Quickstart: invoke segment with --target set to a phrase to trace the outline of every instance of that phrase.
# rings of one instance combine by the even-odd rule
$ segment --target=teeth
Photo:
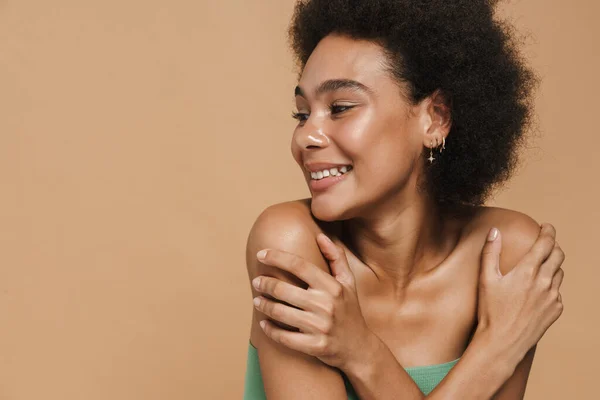
[[[344,166],[340,168],[335,167],[330,169],[326,169],[322,171],[315,172],[311,172],[311,178],[314,179],[319,180],[326,177],[333,176],[340,176],[345,173],[351,170],[351,166]]]

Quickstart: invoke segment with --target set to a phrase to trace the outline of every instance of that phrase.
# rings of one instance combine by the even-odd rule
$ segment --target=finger
[[[317,327],[314,316],[307,312],[284,304],[273,301],[259,295],[258,297],[254,298],[253,302],[256,309],[276,321],[298,329],[302,331],[314,332],[319,330]]]
[[[550,255],[545,262],[541,265],[540,270],[538,275],[549,281],[552,280],[556,273],[559,269],[563,263],[565,259],[565,255],[564,253],[558,244],[558,242],[555,242],[555,245]]]
[[[531,248],[514,270],[518,269],[520,265],[522,269],[523,266],[533,268],[535,273],[537,273],[542,264],[550,255],[555,245],[556,231],[552,224],[543,223],[541,227],[538,237]]]
[[[488,279],[499,278],[503,276],[500,270],[500,256],[502,244],[501,232],[496,228],[492,228],[489,232],[482,250],[481,263],[481,268],[483,276]]]
[[[551,287],[552,290],[559,290],[560,286],[561,286],[564,276],[564,270],[561,268],[559,268],[555,275],[553,277]],[[560,300],[560,292],[559,294],[559,302]]]
[[[314,337],[305,333],[288,331],[277,327],[271,322],[267,320],[263,320],[259,323],[266,336],[278,343],[283,345],[293,350],[295,350],[305,354],[316,356],[316,347]]]
[[[322,233],[317,234],[317,242],[321,251],[328,261],[331,269],[332,275],[340,282],[351,284],[354,282],[354,276],[349,267],[345,252],[338,246],[333,243],[329,237]]]
[[[281,269],[294,275],[299,278],[313,288],[328,290],[334,285],[338,284],[332,276],[313,264],[294,254],[279,250],[273,249],[264,249],[257,253],[258,260],[264,264],[272,266]]]
[[[273,277],[263,276],[258,276],[251,282],[256,290],[269,295],[279,300],[287,303],[304,310],[312,310],[314,304],[310,299],[310,293],[306,290]]]
[[[548,235],[554,238],[556,238],[556,230],[554,226],[552,224],[548,223],[542,223],[540,226],[540,234],[543,235]]]

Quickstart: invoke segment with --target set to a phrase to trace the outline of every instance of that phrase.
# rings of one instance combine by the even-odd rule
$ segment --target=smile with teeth
[[[311,172],[311,178],[314,180],[318,180],[331,176],[335,177],[336,176],[340,176],[352,170],[352,165],[347,165],[349,166],[343,166],[340,168],[335,168],[325,169],[321,171],[313,172]]]

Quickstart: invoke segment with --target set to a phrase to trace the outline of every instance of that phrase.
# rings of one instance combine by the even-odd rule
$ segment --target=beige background
[[[149,0],[0,0],[0,383],[0,400],[62,399],[241,399],[252,306],[243,257],[247,232],[258,213],[269,204],[307,196],[308,191],[288,149],[294,122],[290,117],[295,77],[285,35],[293,0],[165,1]],[[544,80],[537,99],[540,135],[531,145],[519,174],[493,203],[526,212],[538,220],[554,222],[567,257],[563,294],[566,311],[541,341],[530,378],[527,399],[596,398],[600,331],[598,283],[600,278],[598,188],[600,138],[597,127],[600,59],[598,49],[600,7],[594,0],[554,1],[513,1],[503,8],[529,36],[527,53]]]

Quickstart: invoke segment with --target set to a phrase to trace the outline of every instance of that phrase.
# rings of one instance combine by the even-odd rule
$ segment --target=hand
[[[524,257],[510,272],[503,276],[499,268],[499,260],[502,241],[500,232],[495,228],[491,230],[483,249],[479,293],[478,316],[479,320],[477,331],[484,331],[498,341],[503,340],[511,349],[516,351],[516,357],[523,357],[527,351],[539,341],[545,332],[562,314],[563,306],[559,290],[565,272],[561,268],[565,255],[555,240],[556,232],[552,225],[543,224],[538,238],[530,250]]]
[[[256,257],[264,264],[279,268],[296,276],[307,284],[308,288],[304,289],[272,277],[260,276],[254,279],[252,283],[256,290],[269,295],[279,301],[274,301],[262,296],[254,298],[255,307],[270,318],[287,325],[298,328],[299,332],[282,329],[270,321],[264,319],[260,324],[267,337],[287,347],[316,357],[328,365],[342,369],[354,361],[358,349],[371,338],[372,333],[368,328],[361,311],[357,295],[354,276],[349,267],[344,250],[335,244],[325,234],[319,234],[316,241],[329,263],[332,276],[317,266],[296,255],[273,249],[261,250]],[[290,306],[279,302],[287,302]]]

